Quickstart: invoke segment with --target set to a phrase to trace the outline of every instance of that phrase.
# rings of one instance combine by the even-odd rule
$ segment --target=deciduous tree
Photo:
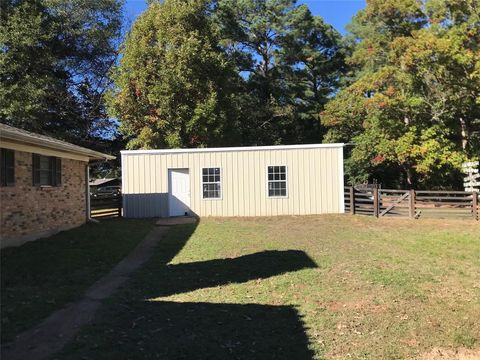
[[[388,181],[387,185],[452,187],[461,185],[460,164],[468,158],[480,155],[478,144],[479,101],[480,81],[478,69],[480,56],[479,48],[478,5],[475,1],[462,2],[470,6],[459,6],[460,2],[433,0],[426,3],[415,0],[369,0],[367,6],[355,18],[350,28],[356,38],[357,44],[352,55],[348,60],[355,72],[355,77],[326,107],[324,118],[331,129],[325,141],[345,141],[355,143],[348,161],[347,172],[352,182],[364,181],[373,176]],[[394,176],[385,177],[387,172]]]
[[[130,138],[129,148],[154,148],[215,146],[236,144],[240,141],[238,133],[239,104],[235,101],[240,80],[224,51],[219,45],[218,34],[210,16],[211,8],[206,0],[167,0],[161,3],[156,1],[151,2],[147,10],[137,19],[121,48],[121,61],[112,74],[115,86],[108,98],[110,113],[121,121],[121,131]]]

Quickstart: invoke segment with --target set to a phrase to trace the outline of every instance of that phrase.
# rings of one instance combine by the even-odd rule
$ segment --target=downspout
[[[86,187],[85,185],[86,193],[86,218],[87,222],[99,223],[99,221],[91,218],[91,211],[90,206],[91,208],[90,199],[90,187],[89,182],[90,184],[89,169],[89,162],[87,162],[86,169]]]

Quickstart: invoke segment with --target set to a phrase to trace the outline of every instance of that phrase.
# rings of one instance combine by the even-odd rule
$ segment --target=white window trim
[[[288,171],[288,166],[284,164],[278,165],[267,165],[265,169],[266,179],[266,192],[267,198],[272,199],[285,199],[289,197],[289,190]],[[286,195],[284,196],[269,196],[269,185],[268,172],[268,168],[274,166],[284,166],[285,168],[285,175],[286,191]],[[279,180],[282,181],[284,180]]]
[[[209,166],[207,167],[202,167],[200,173],[201,180],[200,185],[200,191],[202,198],[202,200],[210,201],[223,200],[223,170],[221,167],[217,166]],[[203,189],[203,185],[206,184],[216,184],[217,182],[208,182],[204,183],[203,180],[203,169],[211,169],[213,168],[218,168],[220,172],[220,180],[218,183],[220,184],[220,196],[216,198],[205,198],[204,196]]]

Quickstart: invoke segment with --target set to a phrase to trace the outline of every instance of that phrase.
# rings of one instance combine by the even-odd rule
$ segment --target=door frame
[[[186,205],[190,210],[191,202],[191,194],[190,173],[190,169],[185,167],[180,167],[182,168],[168,168],[167,171],[168,199],[167,203],[168,213],[168,217],[179,216],[184,216],[182,215],[172,215],[171,212],[171,197],[173,197],[172,190],[172,180],[171,182],[172,177],[171,175],[173,171],[180,170],[186,170],[188,175],[188,186],[189,190],[188,195],[188,205]]]

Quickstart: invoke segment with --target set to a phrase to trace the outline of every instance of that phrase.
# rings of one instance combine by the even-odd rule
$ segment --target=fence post
[[[415,190],[411,189],[409,192],[409,216],[411,219],[415,218]]]
[[[374,217],[379,217],[379,193],[378,188],[376,185],[375,188],[373,190],[373,201],[374,213]]]
[[[122,197],[119,198],[118,207],[118,217],[122,217],[122,212],[123,204]]]
[[[354,188],[352,185],[349,189],[350,201],[350,214],[353,215],[355,214],[355,195]]]
[[[474,191],[472,193],[472,200],[473,198],[472,205],[472,211],[473,219],[476,220],[478,219],[478,192]]]

